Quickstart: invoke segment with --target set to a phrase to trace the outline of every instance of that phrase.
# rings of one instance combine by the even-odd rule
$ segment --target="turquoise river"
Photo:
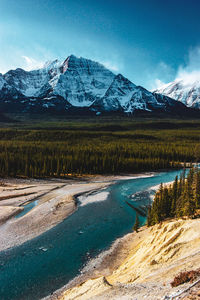
[[[0,252],[0,300],[30,300],[40,299],[50,294],[64,285],[76,276],[80,274],[81,269],[86,265],[89,259],[88,257],[93,258],[103,251],[109,248],[112,243],[118,238],[130,232],[133,226],[135,218],[135,210],[131,207],[127,205],[127,201],[136,207],[141,207],[148,204],[152,195],[153,191],[150,192],[150,188],[161,183],[169,182],[174,180],[175,176],[180,174],[181,170],[171,171],[156,173],[152,176],[118,181],[104,190],[108,195],[105,201],[88,202],[85,206],[78,204],[78,210],[52,229],[37,237],[21,245],[5,251]],[[140,223],[145,224],[145,217],[140,216]],[[87,196],[84,200],[87,201]]]

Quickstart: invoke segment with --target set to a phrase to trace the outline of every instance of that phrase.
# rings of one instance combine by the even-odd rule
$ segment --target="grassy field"
[[[200,161],[200,120],[152,119],[147,118],[139,119],[127,118],[118,116],[106,117],[77,117],[56,116],[58,117],[46,116],[45,121],[43,116],[19,116],[9,117],[16,120],[8,123],[0,122],[0,176],[54,177],[52,176],[60,177],[79,174],[106,174],[129,173],[154,170],[177,167],[184,161],[191,162]]]

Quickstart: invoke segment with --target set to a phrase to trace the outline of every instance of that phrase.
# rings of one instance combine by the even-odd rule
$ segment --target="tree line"
[[[134,123],[135,129],[128,123],[123,126],[118,124],[111,126],[101,124],[100,130],[93,123],[85,125],[74,123],[74,128],[55,129],[20,129],[0,129],[0,177],[12,176],[13,177],[20,176],[41,178],[44,177],[65,177],[86,174],[108,174],[131,173],[172,168],[179,168],[184,161],[189,162],[200,159],[200,141],[195,140],[200,133],[200,127],[198,130],[191,128],[187,128],[187,140],[185,137],[185,128],[176,130],[174,128],[169,130],[157,128],[158,126],[156,122],[156,129],[152,129],[149,124],[142,121],[142,127],[146,124],[145,129],[139,129],[139,124]]]
[[[147,221],[147,225],[150,226],[160,222],[168,218],[177,217],[181,217],[186,216],[191,217],[195,214],[196,210],[200,208],[200,170],[196,167],[192,167],[186,177],[185,169],[179,179],[177,175],[172,185],[166,186],[161,184],[159,189],[156,193],[151,207],[149,207]]]

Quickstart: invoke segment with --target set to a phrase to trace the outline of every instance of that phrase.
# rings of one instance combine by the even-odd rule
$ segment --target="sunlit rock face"
[[[74,106],[83,107],[87,107],[91,105],[97,98],[102,98],[112,82],[115,75],[110,71],[100,64],[87,59],[82,58],[78,58],[72,55],[63,63],[63,71],[54,83],[53,88],[53,93],[61,96],[70,102]]]

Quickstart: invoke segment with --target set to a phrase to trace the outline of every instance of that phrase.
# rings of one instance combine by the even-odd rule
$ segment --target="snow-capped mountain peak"
[[[121,74],[115,74],[99,63],[82,57],[78,58],[72,54],[63,60],[55,60],[46,62],[42,68],[30,71],[26,71],[22,69],[10,70],[5,75],[0,74],[0,106],[5,107],[4,99],[8,103],[15,103],[17,109],[24,110],[35,110],[40,108],[45,109],[67,110],[71,108],[86,108],[91,111],[99,112],[106,111],[117,111],[129,113],[139,110],[150,111],[168,109],[176,103],[166,97],[164,98],[160,95],[156,95],[133,83]],[[9,106],[6,103],[6,108]]]
[[[0,72],[0,90],[1,90],[6,82],[2,74]]]
[[[192,79],[191,77],[189,79],[188,77],[181,79],[181,78],[167,84],[160,88],[154,91],[157,93],[160,93],[179,101],[190,107],[196,108],[200,108],[200,80],[195,78]]]

